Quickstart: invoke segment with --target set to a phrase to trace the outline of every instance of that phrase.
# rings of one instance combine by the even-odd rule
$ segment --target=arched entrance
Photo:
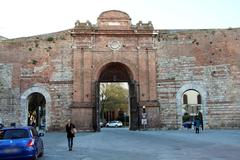
[[[49,92],[44,87],[34,86],[25,91],[21,96],[21,119],[22,125],[28,125],[29,119],[29,111],[36,111],[36,107],[34,107],[34,103],[35,104],[38,106],[38,110],[41,110],[41,112],[38,112],[44,115],[45,116],[39,119],[43,121],[41,122],[44,127],[45,130],[47,130],[49,126],[50,119],[49,110],[51,106],[51,98]],[[38,99],[38,103],[34,102]],[[41,123],[39,122],[38,122],[39,124]]]
[[[201,96],[199,92],[195,90],[188,90],[183,93],[182,100],[182,119],[183,126],[186,128],[192,128],[192,124],[196,119],[197,116],[199,118],[202,123],[203,121],[202,113]],[[201,123],[201,125],[203,129],[203,125]]]
[[[45,130],[46,122],[46,101],[43,95],[39,93],[36,92],[31,94],[28,97],[28,124],[29,126],[33,126],[39,129]]]
[[[95,110],[93,122],[94,129],[97,131],[100,131],[100,124],[99,126],[100,120],[100,92],[100,83],[104,83],[108,82],[109,83],[124,82],[128,84],[129,92],[129,129],[131,130],[135,130],[139,129],[140,125],[139,112],[139,95],[138,97],[139,89],[138,85],[139,86],[136,81],[134,81],[133,75],[129,67],[122,63],[116,62],[110,62],[102,67],[99,74],[98,79],[98,80],[95,84]]]
[[[188,113],[187,112],[193,116],[195,116],[199,113],[202,118],[203,124],[203,126],[207,128],[208,127],[207,112],[207,105],[206,101],[207,97],[207,93],[203,87],[200,86],[202,85],[192,84],[185,84],[179,89],[176,96],[177,106],[177,119],[179,128],[181,128],[183,124],[183,119],[184,113]],[[192,99],[190,98],[193,97]]]

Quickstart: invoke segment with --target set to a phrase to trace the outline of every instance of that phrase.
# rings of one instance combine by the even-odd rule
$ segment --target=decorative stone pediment
[[[75,26],[71,31],[72,35],[83,34],[133,34],[152,34],[154,28],[151,21],[144,23],[140,20],[136,25],[132,25],[130,16],[126,13],[118,10],[110,10],[104,12],[100,14],[97,20],[97,24],[92,24],[92,23],[88,21],[84,22],[80,22],[79,20],[75,22]],[[110,45],[109,47],[113,50],[118,50],[119,48],[120,47],[116,47],[118,49],[116,49]],[[115,47],[116,46],[117,43],[113,43]]]
[[[108,11],[101,13],[99,17],[98,16],[98,21],[97,26],[101,29],[119,29],[123,30],[130,29],[131,27],[131,19],[127,13],[121,11],[115,10],[112,10]]]

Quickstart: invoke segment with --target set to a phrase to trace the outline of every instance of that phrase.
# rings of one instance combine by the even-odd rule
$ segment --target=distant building
[[[240,128],[240,102],[239,98],[240,92],[240,28],[187,30],[161,30],[155,29],[150,21],[146,23],[140,21],[136,24],[132,24],[130,16],[123,11],[110,10],[100,14],[96,23],[76,21],[75,27],[62,32],[8,40],[0,42],[0,116],[6,125],[13,123],[28,125],[32,125],[50,130],[63,130],[68,119],[72,118],[78,130],[100,130],[99,99],[99,83],[104,82],[127,82],[129,90],[129,130],[136,130],[142,128],[141,119],[144,105],[146,110],[147,128],[174,129],[182,128],[182,116],[187,113],[193,116],[201,111],[205,128]]]

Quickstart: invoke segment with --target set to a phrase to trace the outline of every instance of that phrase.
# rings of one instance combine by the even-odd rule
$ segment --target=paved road
[[[104,128],[100,133],[88,132],[78,133],[75,138],[73,151],[68,151],[67,145],[67,141],[65,133],[54,132],[50,133],[46,133],[44,138],[45,144],[45,155],[38,160],[113,160],[185,160],[240,160],[240,130],[205,130],[199,134],[195,134],[192,130],[168,131],[130,131],[125,128]]]

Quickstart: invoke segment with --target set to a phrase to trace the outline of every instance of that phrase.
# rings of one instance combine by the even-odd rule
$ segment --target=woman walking
[[[68,142],[69,151],[72,151],[73,143],[73,139],[75,136],[76,130],[75,126],[71,121],[71,119],[69,119],[67,124],[66,127],[67,136]]]

